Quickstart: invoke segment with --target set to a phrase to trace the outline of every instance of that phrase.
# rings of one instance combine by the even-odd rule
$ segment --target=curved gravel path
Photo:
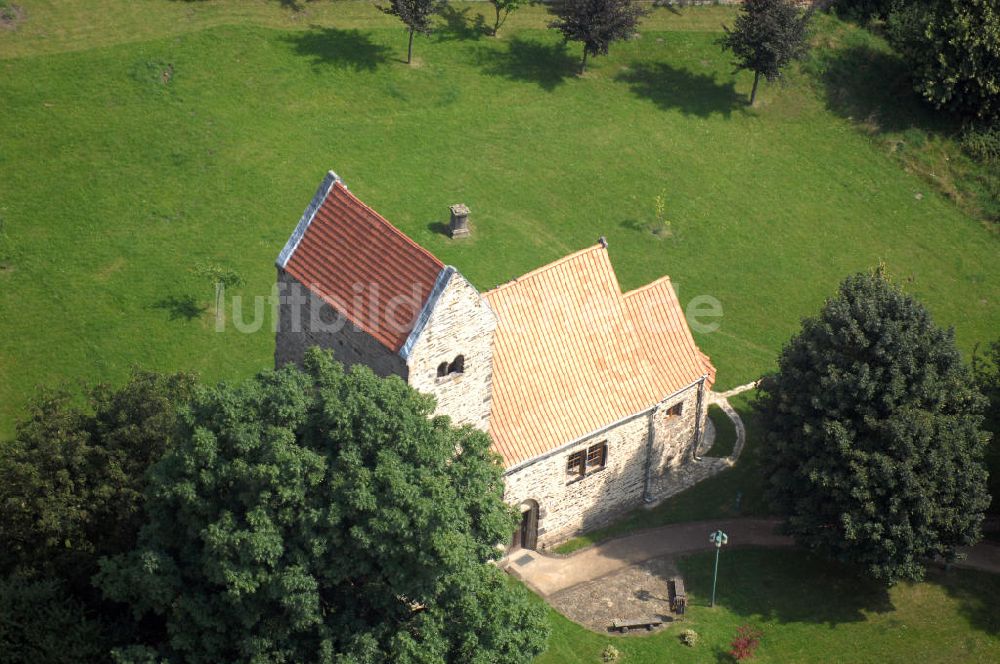
[[[556,556],[525,550],[515,552],[501,563],[507,570],[545,597],[583,583],[595,580],[622,569],[656,558],[712,550],[707,534],[719,528],[729,535],[729,547],[751,546],[772,547],[793,546],[792,538],[775,533],[780,519],[736,518],[675,524],[648,529],[586,548],[566,556]],[[1000,574],[1000,545],[989,542],[982,543],[962,551],[967,557],[953,566]]]

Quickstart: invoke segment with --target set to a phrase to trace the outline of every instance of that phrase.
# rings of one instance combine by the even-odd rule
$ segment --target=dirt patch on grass
[[[101,282],[106,282],[115,274],[122,270],[126,263],[126,262],[122,257],[118,257],[112,261],[112,262],[98,270],[95,275],[96,279]]]
[[[5,0],[0,0],[0,29],[15,30],[27,17],[27,13],[25,9],[19,5],[7,3]]]

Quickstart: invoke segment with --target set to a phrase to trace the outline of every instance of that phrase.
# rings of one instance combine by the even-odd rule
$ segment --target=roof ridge
[[[634,295],[639,294],[652,288],[660,285],[665,282],[671,284],[669,275],[665,275],[649,283],[626,292],[622,296],[626,299]]]
[[[543,265],[519,276],[514,278],[487,291],[483,295],[485,296],[521,283],[529,278],[533,278],[541,273],[565,263],[571,260],[598,250],[602,250],[606,251],[606,246],[600,243],[597,243],[562,257],[552,262]]]
[[[362,201],[349,190],[342,180],[338,179],[334,183],[331,190],[339,187],[349,196],[351,200],[359,205],[371,213],[390,230],[402,239],[408,244],[434,261],[442,270],[446,266],[436,256],[416,242],[375,210]]]

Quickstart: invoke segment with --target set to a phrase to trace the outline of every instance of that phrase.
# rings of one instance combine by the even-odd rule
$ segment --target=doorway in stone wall
[[[532,500],[527,500],[520,505],[521,517],[518,527],[515,531],[513,536],[512,551],[520,548],[534,550],[537,545],[538,517],[538,505],[536,501]]]

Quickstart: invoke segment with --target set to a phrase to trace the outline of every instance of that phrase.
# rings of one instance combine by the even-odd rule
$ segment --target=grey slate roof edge
[[[434,285],[420,312],[408,337],[397,353],[404,359],[408,359],[419,337],[426,325],[437,302],[451,278],[457,271],[455,267],[445,266],[438,275]]]
[[[277,258],[276,263],[277,267],[284,269],[303,237],[318,210],[325,200],[333,186],[342,179],[331,169],[326,175],[299,221],[295,229]]]

